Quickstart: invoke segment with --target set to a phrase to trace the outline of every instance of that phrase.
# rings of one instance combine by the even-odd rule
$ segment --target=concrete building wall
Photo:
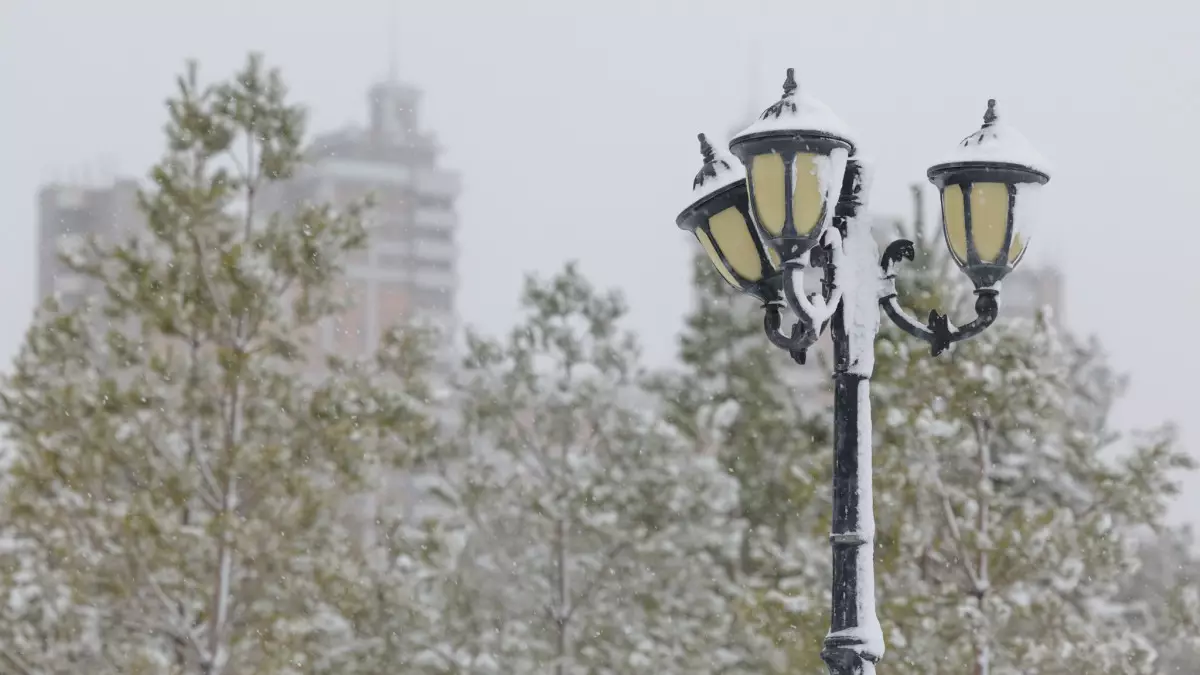
[[[106,239],[143,227],[145,220],[137,208],[137,182],[123,178],[108,185],[75,185],[54,183],[43,186],[38,195],[37,277],[36,292],[39,303],[49,296],[55,296],[66,306],[75,307],[99,291],[90,281],[72,272],[60,259],[60,251],[80,244],[93,235]]]
[[[328,202],[338,209],[369,197],[374,203],[367,216],[369,245],[349,258],[344,281],[346,296],[353,306],[321,328],[314,338],[322,347],[347,357],[365,356],[378,348],[380,336],[392,326],[409,322],[427,323],[450,335],[457,330],[455,299],[459,286],[457,232],[459,223],[454,204],[462,188],[458,173],[438,166],[440,151],[434,135],[421,129],[417,112],[420,90],[394,80],[373,86],[368,94],[369,125],[366,129],[350,127],[317,136],[308,151],[309,163],[292,179],[267,193],[268,210],[291,210],[306,202]],[[448,350],[440,356],[451,358]]]

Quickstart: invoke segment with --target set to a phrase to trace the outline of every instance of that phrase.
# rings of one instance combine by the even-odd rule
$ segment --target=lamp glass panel
[[[741,288],[741,286],[722,261],[720,256],[717,251],[707,233],[698,227],[695,231],[696,236],[705,252],[716,269],[727,282],[736,288]]]
[[[750,181],[753,193],[758,224],[771,235],[778,236],[782,234],[785,223],[785,204],[784,163],[781,155],[777,153],[768,153],[755,156],[751,163]]]
[[[965,262],[967,258],[967,247],[964,198],[960,185],[946,185],[942,192],[943,208],[943,216],[946,239],[952,253],[959,263]]]
[[[824,206],[825,197],[822,193],[818,171],[819,156],[811,153],[796,153],[793,165],[793,220],[797,234],[808,235],[816,228]]]
[[[1003,251],[1007,235],[1009,204],[1008,184],[1003,183],[975,183],[971,189],[970,201],[972,233],[977,254],[982,262],[989,263],[997,261]]]
[[[735,207],[730,207],[721,211],[709,219],[709,229],[717,247],[734,271],[745,280],[753,282],[759,281],[763,275],[762,264],[750,225],[740,211]]]
[[[1041,204],[1043,196],[1043,185],[1032,183],[1021,183],[1014,186],[1015,192],[1015,201],[1013,211],[1013,219],[1014,237],[1009,256],[1010,265],[1015,265],[1026,250],[1029,244],[1031,236],[1039,229],[1042,212]]]
[[[1015,233],[1009,255],[1009,265],[1014,266],[1019,262],[1026,248],[1026,242],[1020,233]]]

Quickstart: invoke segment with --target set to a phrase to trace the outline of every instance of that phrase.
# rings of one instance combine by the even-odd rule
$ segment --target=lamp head
[[[762,240],[779,255],[784,264],[799,258],[817,242],[831,218],[841,187],[847,159],[854,151],[855,146],[845,125],[822,103],[799,89],[793,68],[788,68],[781,99],[767,108],[758,119],[733,139],[729,147],[742,163],[747,173],[751,211]]]
[[[954,260],[978,288],[991,288],[1002,280],[1020,261],[1026,253],[1041,188],[1050,178],[1044,160],[1021,134],[1001,121],[996,111],[996,103],[993,98],[988,103],[981,128],[962,141],[951,156],[928,169],[928,177],[938,188],[941,194],[943,230],[947,245]]]
[[[712,146],[705,134],[698,134],[704,164],[693,181],[693,202],[677,217],[677,226],[694,234],[719,274],[733,287],[766,302],[775,301],[779,296],[781,286],[778,271],[778,258],[765,247],[751,219],[744,169],[738,163]]]

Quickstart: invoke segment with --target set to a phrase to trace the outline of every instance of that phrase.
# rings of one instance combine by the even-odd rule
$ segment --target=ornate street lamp
[[[693,182],[694,202],[677,217],[678,226],[693,233],[721,276],[735,288],[767,303],[779,294],[778,257],[763,246],[751,218],[747,196],[745,173],[740,164],[715,150],[704,134],[698,134],[704,163]]]
[[[960,328],[952,329],[946,317],[933,310],[924,326],[903,312],[896,298],[892,265],[903,258],[912,259],[914,253],[911,243],[902,240],[891,244],[885,253],[885,271],[890,293],[883,299],[883,307],[893,322],[911,335],[930,342],[933,355],[937,356],[954,342],[974,336],[990,325],[998,315],[998,298],[1000,282],[1024,257],[1029,239],[1027,231],[1036,219],[1036,207],[1042,186],[1050,180],[1043,159],[1020,133],[999,121],[993,99],[988,102],[982,128],[962,141],[952,156],[928,169],[928,177],[941,191],[943,231],[951,256],[975,286],[977,319]]]
[[[872,452],[869,387],[880,308],[904,331],[929,343],[934,356],[987,328],[998,317],[1000,282],[1023,257],[1030,239],[1026,231],[1040,188],[1050,179],[1039,156],[1016,131],[998,122],[994,100],[989,102],[982,129],[961,142],[953,156],[929,169],[929,178],[941,191],[944,236],[953,258],[975,286],[977,318],[959,328],[935,310],[924,324],[905,313],[897,300],[895,282],[897,264],[915,257],[911,240],[894,241],[880,258],[867,221],[860,217],[865,203],[866,168],[846,127],[823,105],[798,90],[793,70],[788,68],[783,97],[731,142],[731,150],[745,167],[744,172],[714,151],[701,134],[705,165],[694,181],[696,199],[678,218],[679,227],[694,232],[722,276],[736,288],[761,300],[764,306],[764,327],[769,339],[804,364],[806,351],[828,327],[834,347],[834,442],[831,627],[821,654],[832,675],[872,674],[885,649],[875,604],[873,550],[875,527],[872,502]],[[810,268],[822,271],[821,291],[806,293],[803,271]],[[787,334],[781,331],[784,306],[798,318]]]

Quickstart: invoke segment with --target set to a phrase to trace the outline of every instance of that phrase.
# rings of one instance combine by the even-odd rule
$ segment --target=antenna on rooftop
[[[398,72],[398,0],[389,0],[389,7],[388,40],[388,83],[393,85],[397,83],[399,75]]]
[[[746,81],[747,85],[746,98],[746,107],[747,123],[756,119],[761,111],[757,96],[761,77],[761,50],[758,41],[752,41],[748,60]]]

